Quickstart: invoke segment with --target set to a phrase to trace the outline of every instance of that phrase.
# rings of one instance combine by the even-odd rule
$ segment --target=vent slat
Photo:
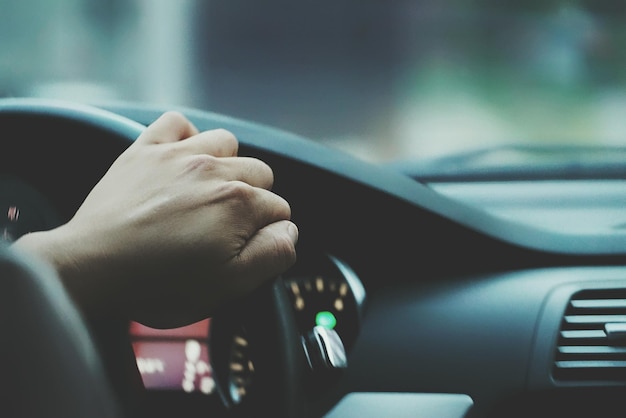
[[[562,331],[560,336],[564,339],[602,339],[607,338],[605,331],[601,330],[570,330],[566,331]]]
[[[558,368],[565,369],[606,369],[613,368],[626,369],[626,361],[613,361],[607,360],[605,361],[596,360],[592,361],[558,361],[555,363]]]
[[[566,323],[571,324],[604,324],[610,322],[626,322],[626,315],[569,315],[565,317]]]
[[[568,307],[562,320],[553,366],[553,377],[558,380],[584,382],[626,382],[626,335],[622,337],[622,324],[626,333],[626,289],[600,289],[581,291],[570,299]]]
[[[626,347],[602,346],[559,346],[558,351],[562,354],[626,354]]]
[[[590,299],[588,300],[571,300],[571,307],[578,309],[626,309],[626,299]]]

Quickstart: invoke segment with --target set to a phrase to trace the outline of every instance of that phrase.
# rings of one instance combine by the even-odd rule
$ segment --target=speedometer
[[[360,325],[360,317],[365,297],[365,292],[363,286],[353,271],[343,262],[333,257],[328,257],[322,265],[318,264],[313,271],[296,273],[286,278],[285,282],[296,317],[296,322],[301,333],[306,334],[318,325],[328,329],[333,329],[339,334],[346,349],[350,348],[356,339]]]

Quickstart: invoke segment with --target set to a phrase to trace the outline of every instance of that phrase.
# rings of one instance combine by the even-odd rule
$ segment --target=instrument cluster
[[[139,370],[146,388],[150,391],[174,391],[207,395],[217,395],[229,405],[240,405],[254,388],[255,368],[254,349],[243,326],[235,325],[226,334],[221,327],[218,337],[213,330],[222,325],[218,317],[207,319],[185,327],[163,330],[154,329],[132,322],[129,331]],[[314,271],[289,274],[281,279],[289,297],[298,329],[304,339],[314,328],[319,327],[336,332],[346,351],[350,349],[357,337],[365,298],[365,291],[362,284],[354,272],[342,261],[332,256],[324,256],[323,261]],[[227,338],[230,341],[217,341],[216,338]],[[225,345],[229,353],[223,353]]]

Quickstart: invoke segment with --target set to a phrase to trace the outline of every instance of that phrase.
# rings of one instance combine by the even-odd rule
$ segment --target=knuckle
[[[214,171],[218,168],[219,164],[219,159],[214,156],[206,154],[198,154],[190,156],[187,160],[186,167],[187,171],[191,172],[200,171],[206,172],[207,171]]]
[[[181,112],[173,110],[170,110],[163,113],[162,118],[166,119],[169,123],[171,123],[176,126],[183,125],[187,123],[187,119]]]
[[[232,132],[228,130],[223,128],[220,128],[213,131],[216,136],[220,138],[220,140],[224,142],[228,147],[233,147],[231,148],[237,149],[238,145],[238,141],[236,137]]]
[[[272,198],[270,206],[272,210],[272,219],[276,221],[281,220],[287,220],[291,219],[291,207],[288,201],[276,194],[272,194]]]
[[[154,148],[154,152],[158,157],[161,161],[166,161],[175,159],[179,155],[179,151],[176,147],[169,144],[161,144],[163,145],[157,148]]]
[[[291,215],[292,213],[290,204],[285,200],[281,198],[282,203],[281,207],[281,211],[282,219],[291,219]]]
[[[230,181],[225,183],[221,186],[220,195],[229,200],[240,203],[239,204],[251,201],[255,192],[253,187],[245,182],[239,181]]]
[[[273,186],[274,182],[274,174],[272,168],[266,163],[262,161],[257,159],[253,158],[246,160],[246,164],[245,169],[250,177],[254,177],[255,181],[264,188],[269,189]]]
[[[259,160],[257,160],[259,163],[260,169],[262,173],[263,176],[269,180],[270,184],[273,184],[274,180],[274,175],[273,170],[268,164],[263,161]]]

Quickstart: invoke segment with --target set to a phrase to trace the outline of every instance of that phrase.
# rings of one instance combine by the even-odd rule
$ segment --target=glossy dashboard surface
[[[348,394],[459,394],[448,406],[471,400],[455,414],[479,417],[514,416],[612,416],[623,404],[626,382],[625,341],[610,329],[626,319],[626,235],[620,227],[608,232],[594,228],[549,229],[510,217],[495,216],[481,206],[480,192],[465,184],[427,185],[314,144],[296,135],[198,110],[182,109],[200,129],[225,128],[235,133],[241,143],[240,154],[261,158],[272,166],[276,180],[274,190],[288,200],[301,233],[298,265],[284,277],[292,308],[297,312],[298,296],[310,290],[320,305],[302,319],[308,329],[312,316],[328,310],[342,326],[347,323],[348,366],[336,379],[299,394],[288,401],[307,405],[311,416],[323,416]],[[65,133],[40,144],[36,130],[25,129],[18,141],[8,141],[13,158],[2,165],[2,175],[38,190],[56,215],[44,227],[69,218],[89,189],[128,143],[124,133],[93,133],[93,127],[58,122],[52,117],[45,128]],[[511,211],[525,209],[514,202],[542,201],[553,216],[576,209],[580,221],[609,209],[616,211],[624,200],[623,181],[616,181],[610,195],[590,209],[575,206],[594,185],[573,180],[567,183],[569,200],[543,201],[530,184],[506,183],[499,202]],[[151,397],[154,415],[179,412],[181,416],[226,416],[239,414],[223,388],[210,402],[165,395]],[[129,104],[108,104],[97,107],[140,125],[148,124],[164,110]],[[571,331],[595,332],[600,338],[584,337],[577,340],[562,340]],[[235,325],[221,337],[222,343],[236,341],[239,331]],[[3,111],[1,121],[8,130],[19,116]],[[417,409],[434,405],[411,398],[407,404]],[[350,293],[341,285],[348,275],[353,281]],[[338,306],[349,308],[353,314],[342,319]],[[224,356],[214,370],[234,363]],[[246,390],[265,383],[261,374]],[[6,226],[15,216],[8,204]],[[200,349],[199,360],[213,362]],[[42,154],[28,152],[36,145]]]

